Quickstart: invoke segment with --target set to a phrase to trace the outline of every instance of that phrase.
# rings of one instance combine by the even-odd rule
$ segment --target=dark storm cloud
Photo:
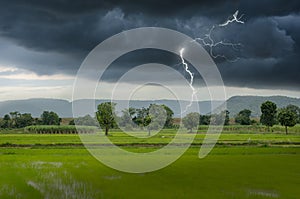
[[[38,74],[49,74],[62,73],[75,74],[86,54],[103,40],[121,31],[137,27],[156,26],[174,29],[187,34],[192,37],[203,37],[209,30],[212,25],[221,23],[237,10],[244,14],[245,25],[233,24],[224,28],[216,28],[212,36],[217,40],[225,40],[243,44],[242,48],[237,52],[227,47],[215,49],[216,51],[229,57],[239,56],[241,59],[233,63],[222,60],[216,60],[227,85],[238,86],[279,88],[280,86],[291,89],[297,89],[300,85],[299,73],[300,41],[300,4],[298,0],[290,1],[268,0],[252,1],[191,1],[187,0],[183,1],[170,0],[162,1],[119,1],[115,0],[105,1],[62,1],[58,0],[46,1],[30,0],[24,1],[16,0],[0,1],[0,58],[1,64],[8,64],[34,71]],[[112,81],[123,72],[138,64],[149,61],[173,65],[179,58],[161,53],[137,52],[121,59],[111,69],[111,73],[106,74],[107,81]]]

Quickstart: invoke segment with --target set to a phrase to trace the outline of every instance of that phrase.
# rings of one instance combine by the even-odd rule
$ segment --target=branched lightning
[[[226,42],[222,40],[217,42],[214,41],[211,35],[212,35],[213,30],[215,29],[215,25],[213,26],[212,26],[208,33],[203,36],[205,37],[202,38],[198,37],[191,41],[195,42],[193,41],[201,42],[201,43],[204,47],[208,47],[209,49],[210,56],[214,58],[215,59],[219,58],[223,58],[228,61],[232,62],[237,61],[238,58],[232,59],[227,58],[225,55],[215,54],[214,53],[214,48],[218,46],[227,46],[231,47],[235,50],[239,50],[237,49],[243,44],[239,43],[234,43]]]
[[[241,21],[241,19],[244,15],[242,14],[239,18],[238,15],[239,11],[238,10],[233,14],[231,19],[227,19],[227,21],[222,24],[219,24],[219,26],[226,26],[230,23],[234,22],[244,24],[244,21]]]
[[[214,31],[216,27],[224,27],[234,22],[244,24],[244,21],[241,21],[242,15],[239,17],[238,16],[239,11],[237,10],[232,16],[232,17],[222,24],[217,25],[219,26],[214,25],[210,28],[209,32],[202,37],[195,38],[192,42],[199,42],[202,46],[207,47],[208,47],[211,58],[212,56],[214,59],[221,58],[225,59],[225,60],[230,62],[234,62],[238,60],[238,57],[237,57],[233,59],[229,59],[227,56],[214,53],[214,48],[220,46],[225,46],[230,47],[234,50],[239,50],[239,47],[243,46],[242,45],[241,43],[235,43],[227,42],[223,40],[219,41],[215,41],[212,37],[213,31]]]
[[[227,42],[223,40],[217,42],[212,38],[212,34],[216,27],[216,25],[213,25],[207,34],[205,34],[203,38],[199,37],[191,41],[192,42],[199,42],[202,46],[210,48],[208,49],[210,56],[215,59],[220,58],[222,58],[230,62],[234,62],[238,60],[238,56],[234,59],[230,59],[223,55],[218,54],[214,54],[214,48],[218,46],[226,46],[230,47],[235,50],[237,50],[243,45],[240,43],[235,43]],[[183,57],[184,48],[181,48],[180,51],[181,64],[184,66],[185,71],[189,74],[190,78],[189,85],[192,90],[192,94],[190,103],[186,106],[185,111],[182,113],[186,112],[189,107],[191,107],[195,97],[197,90],[193,87],[194,75],[190,70],[187,63],[185,61]],[[244,24],[244,21],[241,21],[241,19],[244,15],[242,13],[242,15],[238,17],[239,11],[237,10],[232,16],[232,17],[227,19],[227,21],[223,23],[218,25],[217,27],[224,27],[234,22],[237,23]]]

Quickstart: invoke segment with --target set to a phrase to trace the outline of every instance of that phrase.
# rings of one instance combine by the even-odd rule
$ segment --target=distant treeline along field
[[[93,133],[97,131],[97,127],[101,127],[107,136],[110,129],[125,129],[131,131],[144,129],[150,134],[152,130],[164,128],[178,128],[181,122],[189,132],[198,131],[203,131],[207,129],[207,125],[225,125],[224,130],[241,128],[239,127],[246,125],[250,128],[255,128],[265,132],[278,130],[278,125],[284,126],[279,131],[283,129],[286,134],[288,133],[288,127],[292,127],[300,122],[300,107],[291,104],[279,109],[273,101],[265,101],[260,106],[261,115],[260,118],[255,117],[251,117],[251,110],[245,109],[241,110],[232,118],[229,117],[230,112],[226,110],[216,114],[207,114],[201,115],[196,112],[189,113],[183,119],[174,118],[174,113],[172,109],[165,105],[152,104],[148,107],[123,109],[121,115],[114,114],[116,103],[104,102],[98,105],[97,110],[94,116],[88,115],[83,117],[64,119],[60,118],[58,114],[52,111],[44,111],[39,118],[32,117],[31,113],[21,113],[17,111],[6,114],[0,120],[0,129],[23,129],[24,127],[25,132],[47,134],[47,133],[54,134],[61,133],[65,134],[86,133]]]

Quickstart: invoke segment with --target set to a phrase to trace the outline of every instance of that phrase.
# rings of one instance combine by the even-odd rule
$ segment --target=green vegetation
[[[294,112],[287,108],[284,108],[280,110],[278,115],[278,119],[281,125],[284,126],[285,126],[286,131],[286,135],[288,132],[288,127],[292,127],[296,125],[297,121],[297,116]]]
[[[17,148],[12,148],[13,144],[0,147],[0,168],[1,172],[0,185],[0,199],[21,198],[126,198],[240,198],[297,198],[300,193],[298,186],[300,182],[298,165],[300,164],[299,151],[300,134],[289,135],[279,134],[222,134],[219,143],[205,159],[198,159],[199,145],[192,146],[178,161],[163,169],[152,173],[136,174],[130,174],[116,171],[105,166],[92,157],[85,148],[81,146],[78,134],[71,135],[57,134],[53,135],[29,134],[0,134],[0,142],[5,143],[19,144]],[[134,138],[123,133],[110,131],[110,139],[119,145],[123,144],[123,149],[141,153],[158,149],[160,143],[169,141],[175,135],[175,131],[166,129],[159,135],[146,139],[139,140],[144,144],[132,146],[124,144],[133,142]],[[268,144],[256,145],[234,145],[239,142],[286,143],[281,145]],[[198,133],[194,143],[201,143],[205,135]]]
[[[92,117],[89,115],[84,115],[86,116],[76,118],[70,121],[69,124],[69,125],[73,125],[77,124],[75,125],[88,126],[98,126],[99,124],[96,119]]]
[[[46,134],[67,134],[86,133],[95,133],[97,129],[96,127],[88,126],[82,126],[66,125],[62,126],[58,125],[37,125],[33,126],[29,126],[25,127],[24,131],[27,133]]]
[[[254,125],[251,121],[251,111],[246,109],[241,111],[235,119],[241,125],[229,125],[229,111],[224,111],[218,114],[208,115],[201,115],[197,113],[189,113],[182,121],[188,132],[182,132],[182,137],[189,140],[192,136],[196,136],[191,146],[179,160],[165,168],[152,173],[136,174],[123,173],[109,168],[100,163],[90,155],[81,142],[82,136],[94,136],[99,139],[101,134],[109,135],[111,142],[125,150],[140,153],[155,151],[168,144],[176,136],[178,124],[174,122],[172,110],[166,106],[152,104],[147,108],[123,110],[123,114],[120,118],[114,115],[115,104],[107,102],[99,105],[96,114],[97,121],[89,115],[75,119],[70,124],[80,124],[84,126],[66,125],[58,125],[62,122],[57,113],[46,111],[39,118],[32,118],[29,113],[22,114],[15,112],[5,116],[0,121],[1,126],[0,135],[0,198],[116,198],[297,198],[300,194],[298,187],[300,183],[299,172],[300,156],[300,125],[295,125],[299,120],[299,108],[293,105],[277,110],[276,104],[267,101],[261,105],[262,117],[259,124]],[[211,153],[204,159],[198,159],[199,148],[203,143],[209,123],[216,125],[225,124],[223,131]],[[106,146],[106,142],[96,139],[89,139],[88,145],[93,146],[101,145]],[[116,127],[117,122],[132,131],[130,135],[126,134]],[[159,129],[159,125],[164,127],[160,132],[151,137],[150,130]],[[104,132],[99,131],[97,127],[99,123]],[[144,127],[148,132],[141,131]],[[279,121],[282,126],[275,124]],[[286,133],[289,126],[289,134]],[[134,136],[143,134],[146,136]]]
[[[198,126],[199,122],[200,114],[196,112],[191,112],[193,113],[189,113],[185,116],[187,117],[184,117],[182,121],[184,125],[189,131],[191,133],[194,127],[195,129]]]
[[[261,106],[261,110],[262,114],[260,118],[260,122],[264,125],[266,125],[268,128],[271,127],[276,124],[276,120],[277,108],[276,104],[270,101],[265,101]]]
[[[245,110],[240,111],[236,117],[235,120],[235,122],[240,124],[243,125],[250,125],[251,123],[251,118],[250,120],[251,112],[251,111],[247,109],[243,109]]]
[[[12,112],[8,115],[9,114],[4,115],[4,117],[0,122],[0,127],[3,128],[22,128],[26,126],[32,125],[35,122],[30,113],[24,113],[22,114],[17,111],[13,112]]]
[[[41,120],[40,124],[45,125],[60,125],[61,119],[62,118],[59,118],[58,114],[52,111],[48,112],[50,111],[44,111],[41,116]]]
[[[96,113],[97,119],[102,129],[105,129],[105,135],[108,135],[109,129],[113,127],[115,123],[115,118],[114,114],[115,106],[116,104],[110,102],[106,102],[98,105],[98,110]]]

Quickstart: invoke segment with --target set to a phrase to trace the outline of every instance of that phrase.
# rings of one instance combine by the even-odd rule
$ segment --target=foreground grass
[[[51,145],[80,145],[82,144],[79,136],[75,134],[9,134],[0,134],[0,146],[4,147],[13,146],[28,146]],[[300,145],[300,134],[288,134],[290,135],[272,133],[260,134],[250,134],[222,133],[218,141],[218,145],[290,145],[288,146],[295,145],[297,146]],[[149,138],[139,138],[127,135],[127,134],[119,132],[111,132],[109,137],[113,143],[120,145],[162,145],[167,144],[174,138],[175,134],[174,132],[166,131]],[[204,138],[205,138],[205,134],[196,134],[193,144],[198,145],[202,143]],[[184,134],[187,138],[195,135],[188,134]],[[95,142],[91,142],[92,145]]]
[[[203,141],[205,134],[197,134],[192,146],[181,158],[171,165],[161,170],[152,173],[136,174],[123,173],[109,168],[95,160],[82,145],[78,135],[20,134],[21,133],[0,134],[0,199],[21,198],[76,198],[80,199],[103,198],[239,198],[299,198],[300,173],[299,169],[300,161],[300,134],[293,134],[287,135],[275,133],[247,133],[239,134],[226,132],[222,134],[217,145],[205,159],[198,159],[199,146]],[[155,150],[171,141],[175,135],[174,131],[166,130],[150,138],[136,138],[120,132],[111,132],[109,138],[116,144],[120,145],[127,150],[138,152],[146,152]],[[188,134],[183,134],[187,137],[194,135]]]
[[[300,160],[300,148],[266,147],[218,147],[213,150],[210,155],[203,159],[198,158],[198,147],[191,147],[181,158],[171,165],[161,170],[155,172],[142,174],[129,174],[116,171],[105,166],[97,161],[82,147],[75,148],[49,148],[39,149],[17,148],[0,148],[0,198],[82,198],[202,198],[299,198],[300,174],[299,170]],[[137,151],[147,151],[149,148],[136,148]]]

